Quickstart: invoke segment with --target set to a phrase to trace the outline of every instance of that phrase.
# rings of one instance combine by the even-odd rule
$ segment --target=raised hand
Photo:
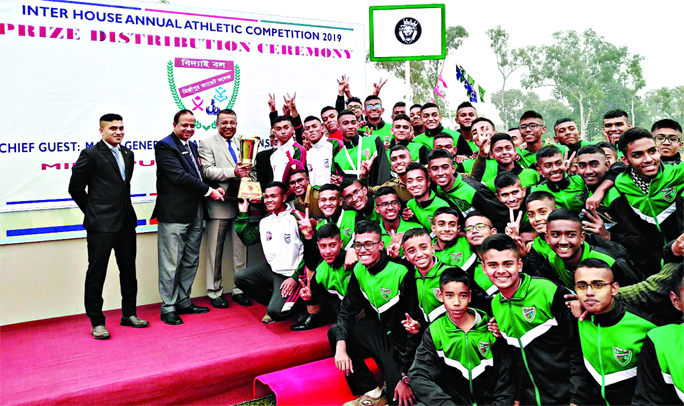
[[[299,281],[301,287],[300,291],[300,295],[303,300],[307,301],[311,300],[312,296],[311,288],[310,285],[311,279],[312,278],[307,275],[306,280],[306,284],[304,284],[304,282],[301,278]]]
[[[295,211],[294,214],[297,217],[298,221],[299,228],[301,232],[305,239],[309,240],[313,238],[314,231],[313,230],[313,225],[311,220],[309,216],[309,211],[308,206],[305,210],[304,216],[302,217],[301,213]]]
[[[370,159],[365,161],[361,162],[361,172],[360,177],[363,178],[367,178],[370,172],[373,163],[377,156],[377,150],[371,157]]]
[[[275,94],[270,94],[269,92],[269,96],[268,105],[271,112],[276,112],[276,105],[275,98]]]
[[[568,159],[568,150],[566,150],[564,155],[564,159],[565,167],[567,172],[571,172],[570,171],[574,158],[575,160],[576,152],[573,152]]]
[[[585,320],[588,315],[588,311],[584,309],[582,305],[575,294],[567,294],[563,296],[566,300],[566,305],[571,311],[574,316],[579,319],[580,322]]]
[[[342,76],[341,80],[337,80],[338,84],[338,95],[342,96],[346,94],[346,90],[348,87],[348,83],[349,77],[348,79],[347,75],[342,75]]]
[[[515,217],[513,209],[509,208],[509,213],[510,221],[507,225],[505,230],[505,234],[513,238],[519,235],[520,226],[522,218],[523,213],[521,210],[518,214],[517,218]]]
[[[420,323],[417,321],[412,319],[408,313],[405,313],[406,319],[401,321],[402,324],[406,330],[408,332],[412,334],[417,334],[420,330]]]
[[[377,96],[379,95],[382,88],[387,81],[389,79],[385,79],[385,81],[382,80],[382,76],[379,81],[376,83],[374,83],[374,88],[373,95]]]
[[[611,236],[610,232],[605,228],[605,224],[595,209],[588,211],[584,208],[582,211],[585,215],[586,220],[582,222],[584,230],[598,235],[603,239],[610,240]]]
[[[401,215],[403,220],[405,221],[409,221],[414,215],[414,214],[410,208],[406,207],[402,212]]]
[[[291,116],[295,118],[298,114],[295,101],[296,96],[296,92],[291,96],[288,94],[290,93],[286,93],[287,97],[283,96],[283,97],[285,101],[285,105],[287,106]]]

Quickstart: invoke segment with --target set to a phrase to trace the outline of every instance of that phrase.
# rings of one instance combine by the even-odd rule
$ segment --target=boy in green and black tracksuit
[[[467,296],[455,299],[453,295],[470,295],[469,284],[459,271],[451,269],[445,271],[440,278],[439,293],[448,309],[446,313],[435,320],[424,333],[409,374],[410,384],[419,401],[418,405],[449,405],[494,404],[513,405],[515,389],[512,365],[513,361],[512,351],[501,339],[497,340],[489,330],[487,325],[489,318],[486,313],[471,307],[467,301]]]
[[[621,195],[611,200],[607,200],[609,193],[604,199],[604,203],[609,209],[611,215],[617,219],[617,223],[638,233],[649,245],[643,248],[658,252],[666,243],[675,239],[684,231],[684,168],[684,163],[668,165],[661,165],[656,176],[647,181],[631,166],[616,178],[614,187]]]
[[[304,259],[307,268],[314,272],[310,282],[312,296],[311,300],[307,301],[307,305],[319,305],[323,304],[326,312],[337,314],[339,310],[340,303],[346,294],[349,281],[351,278],[351,270],[347,270],[344,265],[346,253],[343,245],[333,262],[329,263],[323,260],[316,242],[316,238],[307,239],[303,238],[304,250]]]
[[[318,229],[326,224],[335,224],[340,230],[344,250],[350,249],[350,245],[353,241],[355,225],[363,217],[359,212],[349,209],[346,210],[339,207],[337,211],[333,214],[331,218],[323,217],[317,224],[316,228]]]
[[[632,402],[635,405],[672,405],[684,403],[684,368],[681,363],[684,358],[684,324],[670,324],[652,330],[648,333],[641,350],[638,366],[637,384]]]
[[[571,176],[565,176],[561,182],[556,183],[545,181],[538,185],[532,186],[531,192],[540,191],[545,191],[552,194],[556,201],[557,207],[570,209],[577,213],[580,213],[586,202],[588,195],[588,190],[585,183],[580,176],[573,175]]]
[[[521,284],[514,296],[508,300],[499,292],[493,299],[492,310],[503,336],[509,345],[515,348],[517,373],[520,377],[521,386],[518,391],[523,398],[517,399],[523,404],[565,404],[572,403],[580,405],[584,403],[583,387],[586,382],[586,372],[582,363],[575,319],[565,304],[564,295],[571,293],[567,289],[545,279],[520,274]]]
[[[522,265],[516,244],[508,235],[494,234],[482,243],[482,256],[489,278],[501,290],[492,300],[492,311],[504,339],[514,349],[517,380],[517,400],[524,404],[548,405],[573,404],[579,405],[586,404],[585,387],[587,383],[587,372],[583,364],[577,328],[577,321],[566,305],[564,295],[571,293],[568,289],[543,278],[537,278],[521,273]]]
[[[411,271],[405,262],[390,257],[381,249],[377,261],[367,266],[362,264],[362,258],[355,266],[345,296],[342,302],[337,322],[328,331],[329,342],[333,352],[338,353],[338,342],[345,341],[346,352],[353,366],[353,372],[345,376],[353,394],[360,395],[374,390],[377,386],[373,376],[363,360],[371,355],[382,368],[387,386],[387,398],[391,399],[395,389],[402,381],[402,375],[407,373],[415,354],[415,350],[420,340],[420,335],[408,333],[401,323],[407,313],[413,319],[425,325],[418,303],[415,280]],[[379,242],[380,236],[379,225],[370,226],[368,221],[364,221],[357,225],[356,244],[360,244],[360,235],[369,234]],[[374,310],[375,314],[368,310],[365,318],[357,321],[355,317],[360,311],[369,306]],[[380,245],[376,244],[368,251],[377,249]]]
[[[429,198],[424,201],[418,201],[414,198],[407,201],[406,206],[408,208],[412,211],[416,219],[425,229],[430,230],[435,211],[443,207],[450,207],[450,204],[442,198],[438,197],[434,191],[428,189]]]
[[[642,347],[638,365],[637,383],[632,401],[633,405],[665,405],[684,404],[684,369],[683,365],[684,355],[684,325],[681,318],[676,324],[669,324],[649,331]],[[684,309],[684,266],[681,262],[677,265],[669,264],[665,267],[676,267],[667,284],[671,303],[679,313],[680,318]]]
[[[578,323],[585,366],[593,379],[591,404],[621,405],[630,404],[636,383],[637,371],[637,364],[646,334],[657,326],[645,318],[643,313],[625,305],[622,301],[616,300],[611,310],[606,313],[593,315],[587,320]]]

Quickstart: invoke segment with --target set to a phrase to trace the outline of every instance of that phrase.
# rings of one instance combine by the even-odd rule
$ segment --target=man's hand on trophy
[[[251,171],[252,167],[251,165],[239,163],[235,167],[235,175],[238,177],[247,177]]]

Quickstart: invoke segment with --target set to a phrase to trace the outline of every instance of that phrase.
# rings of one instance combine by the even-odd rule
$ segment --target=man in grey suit
[[[198,266],[205,206],[205,196],[215,200],[223,200],[224,190],[220,187],[213,188],[205,182],[201,174],[197,146],[189,140],[195,133],[195,117],[190,110],[184,109],[174,115],[173,132],[158,142],[155,148],[155,159],[157,167],[157,199],[151,218],[158,220],[159,291],[163,302],[161,308],[161,320],[168,325],[179,325],[184,323],[180,315],[205,313],[210,310],[206,307],[196,306],[190,299],[191,290]]]
[[[200,142],[199,153],[203,174],[206,179],[218,183],[226,192],[225,201],[206,200],[208,213],[207,226],[208,255],[206,280],[207,284],[207,293],[214,308],[228,308],[228,303],[223,297],[222,274],[222,263],[224,244],[229,230],[231,234],[233,257],[233,265],[228,273],[231,281],[236,271],[245,269],[247,261],[247,250],[234,230],[234,221],[237,215],[237,205],[236,201],[240,178],[249,175],[252,166],[239,164],[238,148],[237,144],[233,138],[237,128],[237,120],[236,113],[230,109],[226,109],[219,112],[217,118],[217,125],[218,133],[212,137],[204,139]],[[251,305],[251,300],[238,288],[233,288],[232,295],[233,301],[243,305]]]

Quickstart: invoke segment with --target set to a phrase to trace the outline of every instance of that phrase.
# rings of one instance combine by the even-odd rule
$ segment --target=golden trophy
[[[254,134],[248,133],[240,136],[237,143],[239,154],[239,163],[245,165],[254,166],[256,157],[260,144],[260,138]],[[247,176],[241,178],[238,193],[238,198],[253,199],[261,199],[262,193],[260,183],[252,180]]]

